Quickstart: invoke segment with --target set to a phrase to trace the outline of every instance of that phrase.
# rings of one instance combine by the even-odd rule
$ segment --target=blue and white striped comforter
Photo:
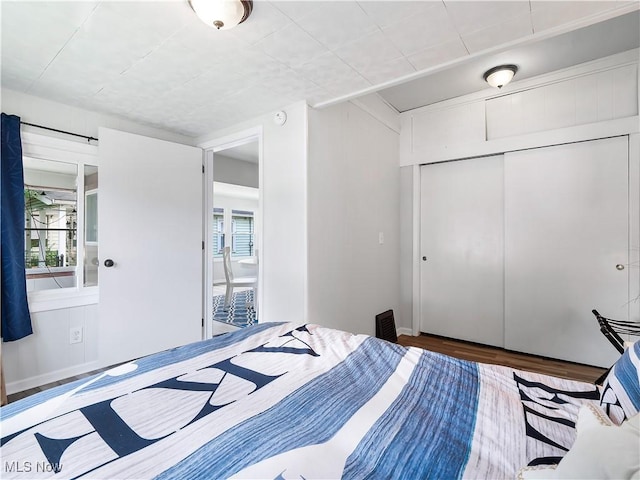
[[[405,348],[363,335],[355,335],[314,325],[263,324],[147,357],[92,378],[53,389],[2,408],[1,437],[2,478],[206,478],[328,479],[333,478],[513,478],[519,468],[539,457],[562,456],[575,439],[574,423],[581,403],[597,400],[599,393],[595,386],[499,367],[463,361],[414,348]]]

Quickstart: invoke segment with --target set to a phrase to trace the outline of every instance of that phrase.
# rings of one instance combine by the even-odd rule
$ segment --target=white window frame
[[[232,257],[240,259],[250,257],[255,253],[255,243],[254,246],[254,253],[251,255],[244,255],[236,253],[237,247],[237,236],[236,238],[237,231],[235,217],[240,217],[247,218],[251,217],[253,222],[253,228],[254,242],[255,240],[255,223],[253,220],[255,217],[255,212],[251,211],[251,215],[247,215],[235,213],[232,212],[236,211],[232,209],[230,213],[231,230],[230,231],[231,245],[231,249]]]
[[[77,231],[77,255],[76,276],[76,286],[59,289],[51,289],[29,292],[28,297],[29,309],[31,313],[67,308],[98,303],[99,297],[99,286],[84,287],[84,228],[85,206],[83,201],[78,201],[77,210],[78,223],[82,222]],[[76,165],[78,178],[77,197],[80,200],[84,199],[84,165],[98,166],[98,147],[74,141],[27,132],[22,132],[21,135],[23,156],[52,161],[56,161]]]
[[[224,240],[225,244],[221,249],[219,253],[215,252],[213,254],[214,261],[219,260],[223,258],[222,248],[226,245],[227,238],[226,233],[226,209],[221,207],[216,207],[223,212],[216,212],[214,207],[214,216],[222,216],[222,229],[215,228],[214,231],[215,233],[216,229],[219,233],[213,235],[218,237],[218,245],[220,245]],[[215,218],[212,222],[212,226],[216,224]]]
[[[98,195],[98,188],[93,188],[95,189],[86,190],[85,189],[83,209],[86,205],[87,203],[87,198],[92,195]],[[84,248],[84,245],[98,245],[98,241],[91,241],[85,240],[85,241],[83,245]],[[87,225],[86,210],[85,212],[83,228],[83,233],[86,233]],[[87,165],[86,163],[83,165]],[[83,179],[83,183],[84,185],[84,181]],[[84,174],[83,177],[84,179]]]

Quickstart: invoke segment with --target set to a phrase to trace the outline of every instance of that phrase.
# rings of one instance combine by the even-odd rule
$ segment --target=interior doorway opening
[[[261,227],[262,223],[260,191],[260,136],[251,136],[223,144],[206,151],[207,178],[206,183],[206,222],[207,232],[205,243],[205,323],[204,334],[206,338],[260,322],[260,277]]]

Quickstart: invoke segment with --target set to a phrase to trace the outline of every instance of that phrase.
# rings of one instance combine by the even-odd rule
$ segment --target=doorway
[[[204,337],[206,338],[245,327],[259,322],[260,292],[260,266],[262,211],[260,193],[260,136],[254,135],[234,141],[225,143],[206,151],[206,182],[205,209],[207,213],[205,243],[205,300]]]

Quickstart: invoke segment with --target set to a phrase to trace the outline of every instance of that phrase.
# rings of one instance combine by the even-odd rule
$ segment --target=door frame
[[[628,187],[629,197],[629,265],[628,271],[629,279],[629,319],[637,322],[640,318],[640,133],[628,134],[628,155],[629,183]]]
[[[204,266],[203,271],[203,339],[212,338],[212,325],[210,321],[213,315],[213,306],[211,300],[211,290],[213,283],[213,216],[209,214],[213,209],[214,189],[213,185],[214,179],[214,157],[215,153],[252,142],[258,141],[258,221],[255,230],[258,235],[256,248],[260,253],[260,263],[258,267],[258,284],[256,304],[256,315],[259,315],[259,310],[263,300],[263,273],[264,269],[263,238],[264,211],[262,189],[264,184],[263,179],[264,172],[263,159],[263,130],[262,125],[205,142],[199,145],[204,150],[203,201],[203,262]]]

